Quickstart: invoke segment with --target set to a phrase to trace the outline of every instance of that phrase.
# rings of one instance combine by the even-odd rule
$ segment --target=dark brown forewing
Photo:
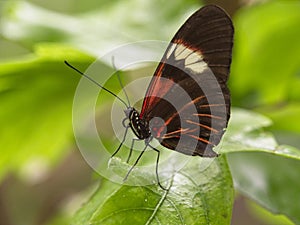
[[[232,22],[230,18],[224,10],[217,6],[213,5],[209,5],[202,8],[193,14],[178,31],[175,35],[171,42],[175,43],[183,41],[196,50],[200,50],[204,57],[204,61],[208,63],[208,65],[213,72],[216,77],[221,80],[225,82],[228,80],[229,70],[231,62],[232,49],[233,43],[233,36],[234,30]]]
[[[165,122],[165,127],[160,129],[156,127],[152,133],[156,138],[160,140],[162,145],[168,148],[190,155],[214,156],[218,155],[212,149],[220,140],[226,127],[229,118],[230,96],[226,83],[228,79],[231,57],[233,38],[233,28],[231,20],[221,8],[211,5],[202,8],[193,14],[178,31],[175,35],[167,49],[156,71],[148,88],[140,116],[148,121],[155,117],[161,117]],[[187,93],[189,100],[185,97]],[[182,93],[183,89],[186,94]]]

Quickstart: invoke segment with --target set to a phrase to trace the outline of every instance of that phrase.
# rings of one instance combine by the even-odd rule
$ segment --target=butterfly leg
[[[131,147],[130,150],[126,163],[129,163],[129,161],[131,157],[134,145],[134,142],[139,140],[141,139],[132,139]]]
[[[111,158],[115,156],[119,151],[121,148],[121,147],[123,144],[126,138],[128,130],[130,126],[128,125],[124,128],[126,128],[125,131],[123,138],[123,139],[120,144],[116,151],[111,155]]]
[[[145,145],[144,149],[143,149],[133,165],[131,167],[127,173],[124,179],[122,180],[125,181],[126,181],[129,175],[133,169],[137,164],[140,159],[146,150],[146,149],[148,146],[149,145]]]
[[[163,190],[168,190],[168,189],[162,186],[159,179],[158,168],[159,161],[160,155],[160,151],[152,146],[148,144],[151,149],[157,152],[156,167],[156,176],[158,184]]]

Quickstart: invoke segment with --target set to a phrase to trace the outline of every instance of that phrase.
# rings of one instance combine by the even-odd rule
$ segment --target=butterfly
[[[215,157],[219,155],[212,149],[218,145],[226,129],[230,115],[230,94],[227,84],[231,64],[234,30],[232,21],[223,9],[215,5],[208,5],[201,8],[189,17],[177,32],[170,42],[152,78],[145,95],[140,112],[121,99],[109,90],[100,85],[65,61],[65,63],[96,84],[116,97],[126,105],[124,124],[125,134],[119,146],[112,156],[117,154],[125,141],[128,130],[132,131],[139,140],[144,140],[145,146],[127,174],[125,180],[148,148],[157,152],[156,165],[156,175],[159,186],[164,189],[159,180],[158,173],[158,166],[160,151],[151,145],[152,139],[157,139],[161,145],[169,149],[188,155],[206,157]],[[128,160],[133,152],[131,147]]]

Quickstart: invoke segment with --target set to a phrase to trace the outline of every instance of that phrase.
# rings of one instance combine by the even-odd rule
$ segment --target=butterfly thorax
[[[141,140],[146,139],[151,136],[151,133],[148,122],[145,119],[141,118],[139,112],[135,109],[131,107],[129,107],[125,112],[126,115],[129,120],[129,125],[136,136]]]

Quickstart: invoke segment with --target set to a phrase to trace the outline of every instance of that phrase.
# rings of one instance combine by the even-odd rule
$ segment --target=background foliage
[[[192,0],[186,1],[143,1],[139,0],[119,1],[94,0],[76,1],[1,1],[0,26],[0,144],[1,148],[0,167],[0,210],[1,224],[98,224],[156,224],[160,223],[184,224],[300,224],[300,182],[298,176],[300,169],[299,137],[300,129],[300,41],[300,1],[220,1],[219,3],[232,14],[235,27],[235,42],[230,84],[234,109],[228,130],[220,148],[222,156],[201,173],[197,173],[200,159],[194,158],[188,166],[175,175],[169,191],[165,192],[154,185],[145,187],[135,187],[118,185],[95,175],[80,156],[74,141],[72,127],[72,102],[79,78],[62,63],[66,58],[83,71],[98,56],[121,44],[142,40],[170,40],[174,33],[190,14],[205,3],[218,1],[201,2]],[[154,69],[148,67],[122,73],[126,82]],[[111,98],[104,96],[104,104],[99,104],[99,111],[104,110]],[[129,165],[115,160],[120,170],[127,171]],[[119,90],[118,83],[112,83],[110,87],[114,91]],[[100,126],[104,130],[109,130],[110,126],[103,122]],[[99,73],[104,72],[109,65],[103,64]],[[107,139],[108,144],[115,145],[113,139]],[[146,176],[138,171],[136,176]]]

